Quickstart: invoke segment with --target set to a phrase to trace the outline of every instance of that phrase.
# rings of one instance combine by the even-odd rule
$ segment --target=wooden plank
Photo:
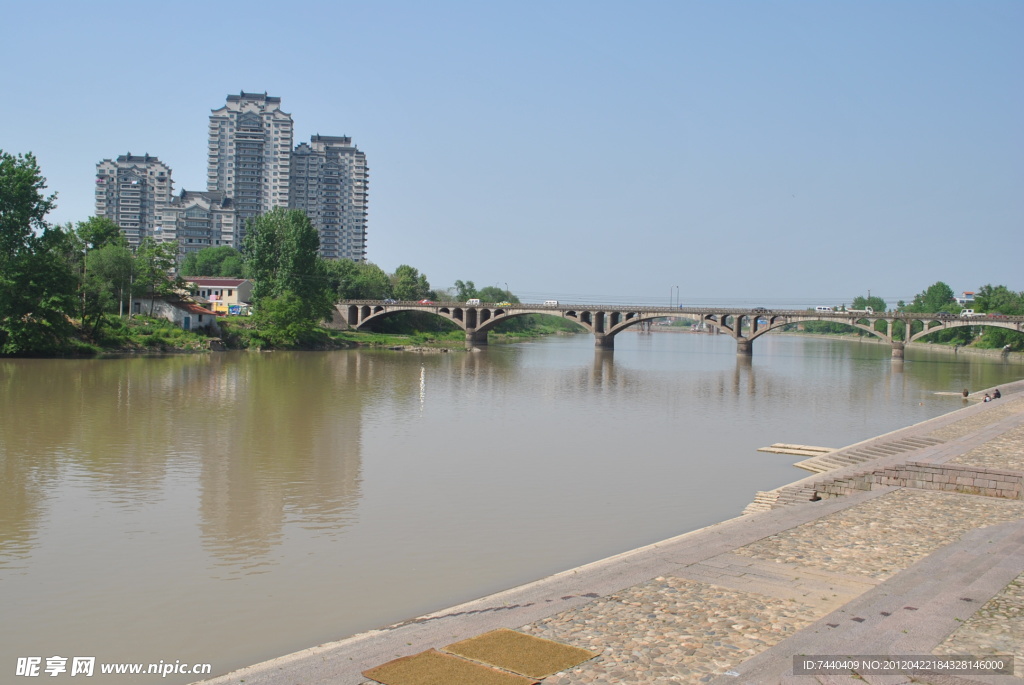
[[[772,445],[772,447],[781,448],[789,448],[810,451],[823,452],[823,453],[835,451],[836,449],[832,448],[813,446],[796,444],[776,443]]]
[[[760,448],[757,451],[761,452],[792,455],[796,456],[817,457],[828,453],[824,452],[807,450],[802,450],[790,448],[780,448],[772,446]]]

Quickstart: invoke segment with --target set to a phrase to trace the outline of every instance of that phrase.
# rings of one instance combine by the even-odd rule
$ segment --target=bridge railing
[[[425,303],[413,301],[359,300],[344,300],[337,304],[363,306],[389,306],[423,308],[501,309],[510,310],[525,309],[557,312],[574,310],[591,311],[640,312],[670,315],[695,314],[699,315],[736,316],[808,317],[819,320],[900,319],[906,320],[974,322],[978,325],[991,321],[1024,322],[1024,316],[1003,316],[993,317],[973,315],[967,317],[898,311],[868,313],[843,311],[823,312],[808,309],[790,310],[725,307],[697,307],[642,305],[614,305],[561,303],[554,305],[539,303],[511,303],[507,305],[486,302],[478,305],[469,305],[461,301],[440,301]]]

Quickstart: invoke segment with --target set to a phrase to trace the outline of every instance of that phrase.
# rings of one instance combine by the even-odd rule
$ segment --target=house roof
[[[183,279],[189,283],[193,283],[200,286],[215,287],[231,287],[236,288],[247,282],[247,279],[224,278],[210,277],[194,277]]]
[[[202,307],[196,304],[184,302],[171,302],[172,306],[185,310],[191,313],[198,314],[213,315],[214,313],[210,310]]]

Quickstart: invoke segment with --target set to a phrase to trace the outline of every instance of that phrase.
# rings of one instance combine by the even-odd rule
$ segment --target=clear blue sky
[[[35,153],[58,201],[52,222],[80,221],[92,213],[95,164],[126,152],[155,154],[172,168],[176,189],[204,190],[208,113],[242,90],[279,96],[296,123],[296,143],[315,133],[352,136],[371,166],[368,259],[390,272],[403,262],[419,268],[438,289],[460,280],[509,288],[525,300],[667,302],[677,285],[683,304],[744,303],[772,306],[845,303],[870,290],[894,303],[942,279],[958,292],[990,283],[1024,288],[1024,1],[698,1],[403,1],[134,3],[2,0],[4,39],[0,43],[0,149]]]

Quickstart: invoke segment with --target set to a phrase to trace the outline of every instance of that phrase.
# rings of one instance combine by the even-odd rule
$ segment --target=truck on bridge
[[[846,313],[861,314],[866,314],[873,315],[874,311],[872,307],[867,306],[863,309],[846,309],[845,311]]]

